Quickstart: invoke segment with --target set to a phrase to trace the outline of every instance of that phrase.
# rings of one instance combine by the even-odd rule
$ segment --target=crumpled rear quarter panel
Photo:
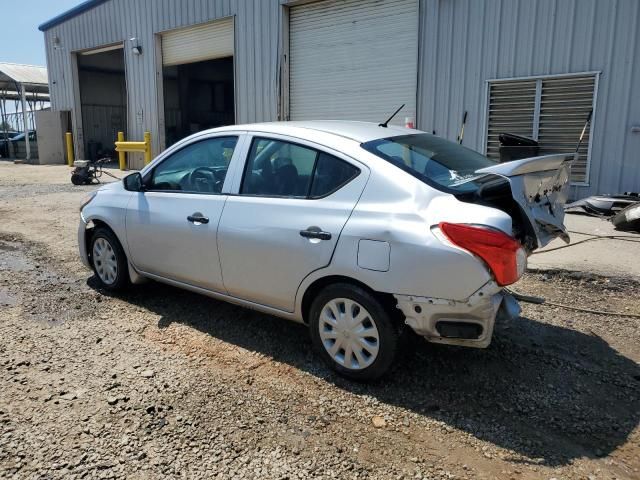
[[[506,213],[493,208],[460,202],[452,195],[438,191],[391,165],[377,165],[356,207],[341,234],[331,266],[332,273],[355,277],[375,290],[388,293],[460,300],[466,299],[492,278],[485,264],[470,253],[440,240],[432,232],[431,227],[442,221],[491,225],[511,234],[511,219]],[[365,239],[387,242],[390,246],[388,271],[378,271],[362,268],[358,265],[358,241]]]

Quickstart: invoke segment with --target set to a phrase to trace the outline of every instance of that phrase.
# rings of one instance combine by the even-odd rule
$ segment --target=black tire
[[[77,173],[73,173],[71,177],[71,180],[72,184],[77,186],[84,185],[86,182],[86,175],[84,175]]]
[[[92,235],[90,245],[90,250],[92,257],[92,265],[97,279],[101,288],[111,291],[122,291],[130,285],[130,281],[128,269],[128,262],[124,251],[116,235],[108,227],[97,227]],[[94,248],[99,240],[106,241],[111,248],[112,257],[115,257],[116,271],[114,280],[108,281],[104,279],[104,274],[99,273],[100,265],[95,264],[100,261],[95,259]]]
[[[364,381],[377,379],[385,375],[389,370],[395,359],[399,344],[400,332],[392,316],[385,306],[375,295],[360,287],[346,283],[338,283],[324,288],[315,298],[310,308],[309,321],[310,335],[315,349],[329,367],[341,375],[353,380]],[[341,301],[337,299],[348,299],[360,305],[369,313],[368,317],[377,330],[378,338],[377,345],[378,349],[377,354],[371,364],[363,368],[348,368],[333,357],[325,347],[320,331],[321,315],[331,301]],[[344,363],[346,363],[345,352],[341,348]],[[352,353],[354,362],[358,363],[354,353]],[[328,327],[324,321],[323,328]],[[360,351],[361,356],[364,351]]]

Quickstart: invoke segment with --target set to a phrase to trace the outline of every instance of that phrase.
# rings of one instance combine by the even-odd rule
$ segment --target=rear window
[[[470,192],[479,188],[474,179],[478,177],[474,172],[479,169],[495,165],[496,162],[479,153],[458,144],[430,134],[413,134],[380,139],[361,144],[364,149],[404,170],[422,181],[442,190],[458,193]]]

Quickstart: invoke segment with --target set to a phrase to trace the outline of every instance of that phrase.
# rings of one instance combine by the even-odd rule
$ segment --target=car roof
[[[250,131],[290,135],[304,138],[310,136],[315,132],[321,132],[345,138],[361,143],[383,138],[411,134],[424,133],[417,130],[391,125],[383,127],[378,124],[371,122],[336,120],[316,120],[314,121],[294,121],[270,122],[228,126],[214,129],[214,131],[235,130],[241,129]]]

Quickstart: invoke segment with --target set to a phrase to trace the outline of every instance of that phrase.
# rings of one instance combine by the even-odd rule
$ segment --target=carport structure
[[[49,88],[47,71],[46,67],[8,63],[0,63],[0,114],[1,126],[0,137],[8,142],[8,120],[10,116],[7,110],[7,100],[16,101],[16,113],[18,113],[18,104],[20,105],[21,125],[25,135],[26,159],[30,160],[31,154],[29,140],[29,114],[28,103],[33,102],[33,107],[31,111],[35,110],[36,102],[49,102]],[[31,119],[31,123],[35,126],[35,119]]]

